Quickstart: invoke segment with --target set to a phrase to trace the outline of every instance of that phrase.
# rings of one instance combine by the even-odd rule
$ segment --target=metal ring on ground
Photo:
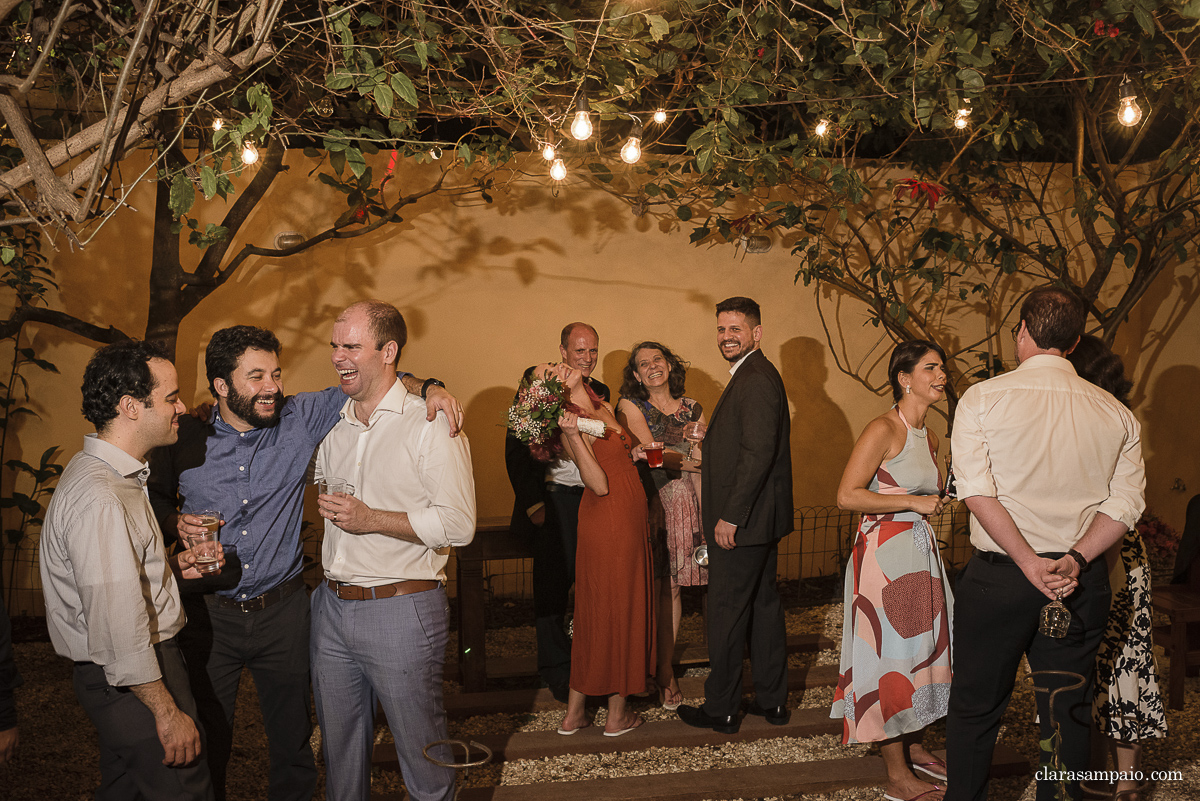
[[[485,765],[491,761],[493,756],[492,750],[487,746],[475,741],[468,742],[461,740],[448,739],[431,742],[423,748],[423,754],[427,760],[436,765],[456,769],[463,769]],[[437,745],[461,746],[464,752],[464,762],[444,762],[429,755],[429,749]],[[479,749],[485,755],[480,760],[470,761],[471,747]]]

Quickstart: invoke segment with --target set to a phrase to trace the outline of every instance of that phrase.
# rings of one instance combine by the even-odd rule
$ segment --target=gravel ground
[[[15,801],[90,800],[99,779],[96,735],[71,690],[71,665],[54,654],[49,642],[23,642],[16,645],[17,661],[27,683],[17,692],[22,739],[17,759],[0,769],[0,798]],[[838,736],[803,737],[693,749],[654,749],[610,755],[592,755],[516,761],[472,770],[466,780],[469,785],[522,784],[790,762],[874,753],[872,746],[841,746]],[[1200,799],[1200,679],[1188,679],[1185,709],[1168,711],[1169,738],[1146,745],[1143,770],[1180,770],[1182,778],[1158,783],[1149,797],[1163,801]],[[241,687],[234,758],[230,768],[229,801],[248,801],[266,798],[266,744],[252,682],[247,675]],[[1028,679],[1021,676],[1001,731],[1001,740],[1036,764],[1038,756],[1037,728],[1033,723],[1033,693]],[[546,730],[557,727],[562,712],[534,714],[492,715],[451,722],[451,737],[464,738],[487,733]],[[790,610],[787,614],[788,633],[822,632],[840,642],[841,604]],[[534,634],[531,626],[510,626],[488,630],[488,653],[511,656],[535,653]],[[990,797],[994,801],[1032,801],[1034,794],[1032,775],[993,782]],[[790,707],[829,707],[833,688],[819,688],[790,696]],[[883,799],[882,787],[848,790],[808,799]],[[837,664],[838,652],[832,649],[814,654],[792,655],[792,664]],[[698,642],[703,619],[694,613],[684,616],[683,638]],[[373,784],[376,791],[399,790],[398,776],[378,770]],[[673,717],[645,700],[635,707],[650,721]],[[932,748],[944,747],[944,729],[938,724],[930,729],[926,744]],[[446,693],[459,692],[457,685],[447,682]],[[391,736],[381,729],[379,739],[386,742]],[[317,796],[323,795],[323,770]]]

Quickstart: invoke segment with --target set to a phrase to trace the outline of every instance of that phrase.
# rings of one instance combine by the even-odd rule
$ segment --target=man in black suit
[[[516,496],[510,530],[530,536],[534,554],[533,581],[539,674],[557,700],[566,703],[569,683],[571,642],[564,625],[570,589],[574,582],[578,512],[584,486],[574,463],[561,459],[547,464],[532,458],[528,447],[510,432],[506,438],[506,468]],[[574,321],[563,328],[560,340],[560,352],[563,362],[583,373],[585,381],[600,398],[607,401],[610,396],[608,386],[590,377],[598,361],[598,334],[591,325]],[[528,380],[532,369],[526,370],[523,378]]]
[[[712,413],[704,443],[702,474],[702,519],[709,555],[708,646],[711,670],[705,686],[706,702],[700,707],[681,705],[677,713],[686,724],[735,734],[740,724],[743,653],[748,639],[756,699],[746,710],[780,726],[788,721],[786,645],[784,618],[776,583],[778,541],[793,529],[793,496],[791,467],[789,404],[780,374],[758,348],[762,334],[759,305],[749,298],[734,297],[717,304],[718,345],[733,375]]]

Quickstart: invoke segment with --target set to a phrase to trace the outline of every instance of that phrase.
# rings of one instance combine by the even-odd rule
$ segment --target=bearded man
[[[270,752],[269,801],[307,801],[314,793],[317,775],[311,745],[311,703],[309,675],[310,608],[301,575],[303,556],[300,536],[306,476],[316,447],[339,419],[345,397],[338,387],[284,397],[279,355],[280,341],[269,330],[241,325],[215,331],[205,351],[206,373],[217,404],[208,421],[182,417],[177,444],[157,451],[151,461],[150,497],[167,540],[189,537],[204,529],[190,512],[215,509],[225,516],[220,536],[228,563],[218,578],[181,582],[188,623],[179,634],[200,716],[208,732],[209,760],[217,801],[224,799],[227,767],[232,750],[232,728],[238,686],[243,668],[249,668],[255,680]],[[401,377],[406,389],[427,399],[430,420],[439,408],[446,412],[454,435],[461,423],[461,407],[434,378],[424,381],[407,374]]]

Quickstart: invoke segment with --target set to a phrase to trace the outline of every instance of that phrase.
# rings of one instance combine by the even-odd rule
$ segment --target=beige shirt
[[[1098,511],[1133,528],[1144,510],[1145,475],[1140,442],[1140,426],[1130,411],[1108,393],[1076,375],[1071,363],[1058,355],[1040,354],[1028,358],[1015,370],[971,387],[961,397],[955,414],[952,438],[953,465],[959,499],[980,496],[998,498],[1035,553],[1066,552],[1085,532]],[[972,515],[971,540],[976,549],[1002,551]]]
[[[95,435],[87,435],[82,450],[68,463],[49,505],[42,532],[40,566],[50,636],[56,652],[72,660],[102,665],[110,686],[124,686],[143,684],[162,678],[153,645],[174,637],[186,622],[176,583],[166,557],[162,536],[145,489],[149,466]]]
[[[407,513],[412,528],[423,544],[409,543],[380,533],[350,535],[326,519],[322,556],[326,578],[361,586],[375,586],[403,580],[444,579],[449,548],[467,545],[473,538],[476,519],[476,499],[469,446],[465,434],[450,438],[447,418],[440,411],[433,422],[426,421],[426,403],[407,393],[398,382],[389,390],[365,426],[355,417],[355,401],[349,399],[341,411],[341,419],[321,443],[316,458],[316,476],[345,479],[355,486],[355,496],[373,509]]]

